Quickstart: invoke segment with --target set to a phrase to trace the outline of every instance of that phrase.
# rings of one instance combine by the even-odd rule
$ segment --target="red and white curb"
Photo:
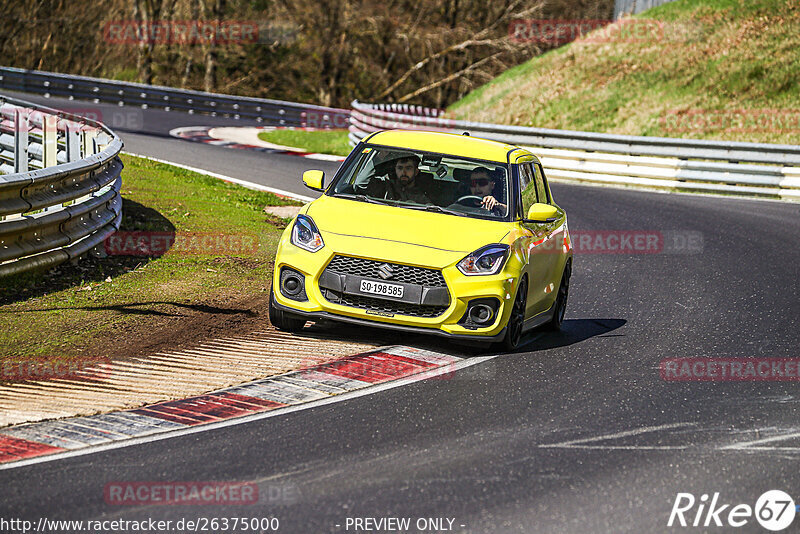
[[[252,150],[268,153],[292,155],[318,160],[339,162],[344,161],[345,157],[336,155],[306,152],[299,149],[264,142],[255,137],[251,140],[240,136],[232,136],[236,138],[216,137],[213,131],[248,130],[252,128],[238,128],[228,127],[224,128],[207,126],[178,127],[169,132],[174,137],[194,142],[198,142],[235,149]],[[264,131],[276,129],[273,127],[263,127],[256,130]]]
[[[228,388],[202,395],[113,413],[19,425],[0,430],[0,470],[71,456],[87,454],[244,422],[368,394],[449,373],[494,357],[465,358],[404,346],[393,346],[370,351],[301,370]]]

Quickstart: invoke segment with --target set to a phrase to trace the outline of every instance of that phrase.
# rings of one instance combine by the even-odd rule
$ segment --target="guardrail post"
[[[96,154],[97,150],[97,146],[95,140],[97,133],[94,129],[84,129],[82,132],[82,146],[83,158],[88,157]]]
[[[81,148],[80,126],[73,123],[67,123],[65,127],[65,141],[67,160],[69,162],[77,161],[82,159]]]
[[[43,169],[57,165],[57,124],[58,116],[42,114],[42,159]]]
[[[17,108],[14,112],[14,136],[15,140],[14,155],[14,169],[16,173],[21,173],[28,172],[28,140],[29,126],[27,112]]]

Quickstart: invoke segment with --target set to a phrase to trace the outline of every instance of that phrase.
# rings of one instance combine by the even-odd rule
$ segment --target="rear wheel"
[[[553,318],[547,323],[546,327],[548,330],[557,331],[561,329],[565,315],[565,312],[568,299],[570,278],[571,276],[571,265],[569,262],[565,268],[559,288],[555,306]]]
[[[274,290],[271,287],[269,301],[269,317],[270,321],[274,327],[280,330],[290,332],[298,332],[305,326],[306,320],[303,318],[291,315],[277,308],[275,304]]]
[[[507,324],[505,337],[502,342],[503,349],[507,351],[514,351],[519,346],[522,336],[522,332],[525,319],[525,312],[527,300],[527,279],[523,279],[519,285],[510,316]]]

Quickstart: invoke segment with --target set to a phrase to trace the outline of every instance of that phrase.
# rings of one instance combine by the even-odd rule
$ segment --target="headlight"
[[[293,225],[291,236],[291,243],[301,248],[310,252],[315,252],[324,247],[324,243],[320,234],[316,226],[310,217],[303,215],[298,215]]]
[[[492,275],[498,273],[502,268],[508,256],[509,246],[502,244],[495,244],[480,248],[463,259],[457,265],[458,269],[464,274],[469,276],[474,275]]]

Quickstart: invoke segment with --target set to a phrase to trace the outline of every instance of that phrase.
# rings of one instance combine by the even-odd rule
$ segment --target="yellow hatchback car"
[[[502,143],[455,134],[394,130],[374,133],[357,145],[327,186],[323,171],[306,171],[302,179],[307,186],[325,194],[305,206],[282,235],[276,254],[269,318],[276,328],[293,332],[303,328],[307,320],[325,319],[443,336],[483,344],[500,341],[506,350],[516,350],[525,331],[542,326],[561,328],[569,293],[572,253],[565,212],[554,203],[540,160],[528,150]]]

